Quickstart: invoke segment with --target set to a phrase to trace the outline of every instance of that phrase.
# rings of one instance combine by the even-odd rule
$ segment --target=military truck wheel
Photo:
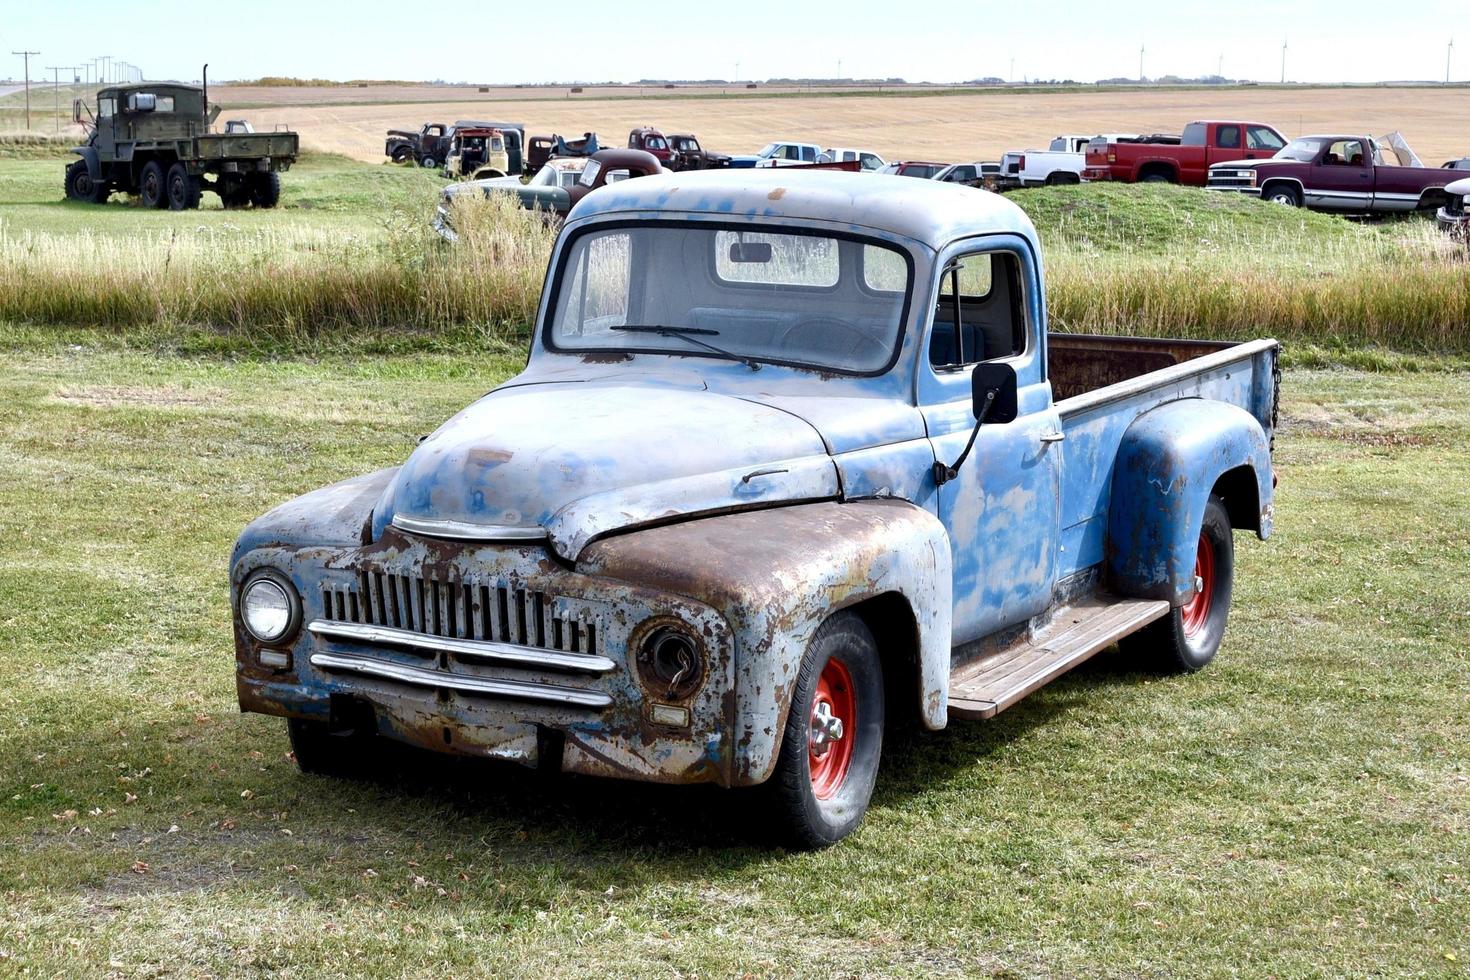
[[[280,178],[277,172],[252,174],[249,184],[250,201],[258,208],[273,208],[278,204],[280,196]]]
[[[67,165],[65,181],[66,195],[68,199],[93,203],[104,203],[109,195],[110,191],[105,182],[93,181],[85,161],[79,160]]]
[[[167,205],[165,186],[165,175],[162,166],[156,161],[151,161],[143,167],[139,178],[138,191],[142,204],[146,208],[161,208]]]
[[[297,719],[288,719],[288,734],[293,754],[300,772],[306,774],[349,778],[363,774],[369,757],[373,733],[354,730],[343,733],[331,731],[325,724]]]
[[[199,205],[203,186],[199,177],[189,174],[184,164],[175,162],[169,169],[166,178],[167,208],[174,211],[197,209]]]
[[[1211,496],[1205,508],[1194,568],[1196,590],[1192,600],[1119,643],[1125,654],[1136,655],[1144,666],[1164,672],[1195,672],[1209,664],[1215,657],[1223,639],[1233,588],[1233,541],[1231,524],[1223,502],[1218,496]]]
[[[856,614],[844,611],[827,619],[810,642],[797,678],[776,768],[766,788],[774,798],[778,816],[790,843],[801,848],[823,848],[837,842],[857,827],[866,812],[875,783],[881,753],[884,724],[884,682],[878,649],[870,630]]]

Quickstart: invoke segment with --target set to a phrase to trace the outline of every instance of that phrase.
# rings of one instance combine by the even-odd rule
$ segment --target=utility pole
[[[55,131],[59,132],[60,109],[59,106],[59,73],[63,66],[46,66],[46,70],[53,70],[53,91],[54,95]]]
[[[110,73],[109,71],[110,67],[109,63],[112,56],[107,55],[97,56],[97,60],[101,63],[98,79],[99,84],[104,84],[108,82]]]
[[[30,130],[30,102],[29,79],[29,57],[39,55],[40,51],[11,51],[12,55],[22,56],[24,60],[25,70],[25,111],[26,129]]]
[[[1282,46],[1281,71],[1281,84],[1286,84],[1286,62],[1288,46],[1287,41],[1284,37]]]

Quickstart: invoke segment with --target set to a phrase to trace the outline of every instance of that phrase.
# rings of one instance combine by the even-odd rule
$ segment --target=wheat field
[[[591,89],[575,96],[565,89],[450,89],[428,86],[379,86],[371,89],[216,87],[211,96],[259,126],[287,125],[299,131],[307,148],[340,153],[365,161],[382,160],[384,130],[460,118],[487,118],[524,122],[530,131],[574,135],[596,130],[607,144],[620,145],[634,126],[655,125],[667,131],[694,131],[711,149],[731,153],[751,153],[772,139],[795,139],[829,145],[862,145],[891,159],[990,160],[1006,151],[1038,146],[1060,132],[1176,132],[1194,118],[1240,118],[1271,123],[1290,137],[1310,132],[1341,131],[1379,135],[1399,129],[1429,167],[1470,153],[1470,101],[1464,88],[1322,88],[1266,87],[1081,91],[1007,90],[961,93],[910,88],[881,93],[775,90],[719,96],[720,89],[681,88],[676,96],[658,88]]]

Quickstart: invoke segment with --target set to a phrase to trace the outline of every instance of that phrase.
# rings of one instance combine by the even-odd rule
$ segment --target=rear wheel
[[[249,186],[249,197],[254,206],[260,208],[274,208],[280,200],[280,178],[278,172],[271,172],[252,174]]]
[[[1223,640],[1233,588],[1233,537],[1228,515],[1222,500],[1213,495],[1206,504],[1194,567],[1194,595],[1188,602],[1171,610],[1168,615],[1124,640],[1120,645],[1128,653],[1137,655],[1148,667],[1169,672],[1192,672],[1200,670],[1214,659]]]
[[[184,164],[175,162],[169,169],[166,178],[167,205],[170,210],[177,211],[197,209],[199,205],[202,191],[202,184],[199,177],[189,174]]]
[[[1146,174],[1140,178],[1140,182],[1149,183],[1175,183],[1170,175],[1165,173],[1158,171]]]
[[[880,761],[884,723],[884,686],[879,653],[871,632],[857,615],[847,612],[834,615],[819,628],[808,648],[797,679],[775,771],[766,790],[772,794],[786,836],[795,847],[823,848],[840,840],[858,826],[867,811]]]
[[[288,734],[294,758],[301,773],[347,778],[362,775],[370,755],[372,733],[355,730],[344,732],[333,732],[326,724],[288,718]]]
[[[156,161],[149,161],[142,170],[139,179],[139,194],[142,204],[145,208],[163,208],[167,203],[165,188],[165,175],[162,166]]]

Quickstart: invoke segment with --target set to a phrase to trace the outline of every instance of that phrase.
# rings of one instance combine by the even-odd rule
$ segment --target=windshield
[[[1274,155],[1275,159],[1283,159],[1309,163],[1315,160],[1328,140],[1320,138],[1300,138],[1293,141]]]
[[[854,374],[881,374],[895,359],[912,275],[911,260],[896,247],[870,240],[824,233],[702,227],[679,224],[647,224],[583,232],[566,248],[555,279],[556,291],[547,329],[547,345],[556,350],[654,352],[694,357],[795,364]]]
[[[757,157],[769,158],[775,154],[781,144],[769,143],[757,153]]]

